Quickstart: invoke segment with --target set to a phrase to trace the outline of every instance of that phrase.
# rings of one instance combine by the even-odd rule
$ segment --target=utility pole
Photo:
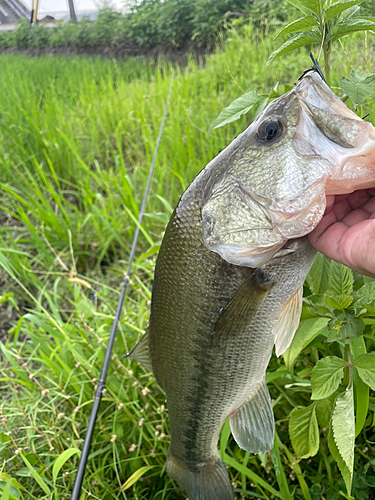
[[[70,13],[70,17],[71,21],[75,24],[77,24],[77,18],[75,12],[74,4],[74,0],[68,0],[69,7]]]

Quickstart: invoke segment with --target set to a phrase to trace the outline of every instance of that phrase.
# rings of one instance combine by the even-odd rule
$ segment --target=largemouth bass
[[[340,194],[375,185],[375,129],[348,109],[321,79],[317,72],[311,71],[288,93],[270,103],[250,126],[200,172],[182,196],[169,222],[156,264],[149,326],[146,333],[130,355],[150,369],[166,394],[170,420],[171,438],[167,461],[167,471],[188,493],[190,500],[233,500],[233,494],[228,474],[216,448],[219,434],[228,415],[233,436],[240,447],[252,453],[266,452],[273,448],[274,421],[269,393],[265,381],[265,374],[274,346],[278,357],[289,346],[299,322],[303,284],[316,254],[306,235],[312,231],[324,214],[326,194]]]

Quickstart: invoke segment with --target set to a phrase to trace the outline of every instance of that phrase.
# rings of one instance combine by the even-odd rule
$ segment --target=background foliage
[[[47,57],[30,60],[19,56],[0,56],[0,188],[1,192],[0,259],[2,294],[0,298],[0,389],[2,396],[0,407],[0,493],[3,499],[69,499],[94,392],[115,309],[153,150],[173,70],[168,64],[135,60],[109,61]],[[292,83],[311,65],[306,48],[273,61],[271,72],[264,64],[276,46],[269,37],[263,37],[251,23],[230,31],[223,51],[207,58],[206,66],[198,68],[192,59],[185,69],[177,69],[173,93],[139,245],[130,293],[127,297],[84,484],[83,498],[116,499],[178,500],[183,494],[164,472],[169,436],[167,412],[163,395],[149,372],[120,356],[134,346],[147,324],[155,259],[172,208],[198,171],[252,121],[254,110],[228,126],[208,132],[210,126],[223,107],[247,90],[266,90]],[[276,421],[276,445],[271,454],[253,456],[237,448],[226,423],[220,437],[220,452],[228,465],[237,498],[328,500],[348,499],[344,479],[336,463],[329,422],[334,407],[338,424],[342,405],[337,405],[337,398],[353,398],[360,421],[353,457],[353,498],[370,499],[375,487],[375,393],[356,383],[363,394],[346,392],[354,378],[363,376],[373,383],[357,334],[360,329],[366,351],[374,351],[374,281],[319,257],[306,283],[302,323],[290,350],[281,358],[272,357],[267,375]],[[332,85],[340,95],[339,79],[355,68],[372,73],[375,49],[373,35],[364,33],[343,39],[343,48],[332,57]],[[354,320],[356,357],[333,335]],[[359,109],[373,120],[374,105],[370,98]],[[308,433],[297,434],[289,422],[308,424]],[[367,389],[368,410],[359,406]],[[328,384],[316,384],[316,378],[328,376]]]
[[[76,25],[69,23],[59,23],[51,29],[39,24],[32,29],[25,18],[14,32],[0,32],[0,48],[16,47],[20,49],[31,47],[41,48],[52,47],[86,47],[118,44],[130,42],[147,47],[153,47],[161,44],[176,47],[183,47],[193,42],[203,45],[213,45],[220,34],[227,32],[233,24],[242,23],[250,18],[254,25],[263,31],[268,31],[269,25],[276,26],[287,17],[287,3],[283,0],[165,0],[144,0],[130,4],[128,14],[122,15],[107,7],[100,10],[98,19],[93,22],[83,19]]]

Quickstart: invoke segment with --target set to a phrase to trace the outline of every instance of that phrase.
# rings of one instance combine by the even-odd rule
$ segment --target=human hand
[[[331,196],[327,196],[327,206],[325,214],[309,237],[311,243],[318,251],[358,272],[375,278],[375,188],[366,190],[360,190],[350,194]]]

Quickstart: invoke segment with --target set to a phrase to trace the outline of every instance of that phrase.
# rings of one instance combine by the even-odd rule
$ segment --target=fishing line
[[[158,151],[166,117],[169,103],[174,81],[174,73],[172,77],[161,123],[149,171],[148,178],[138,219],[138,221],[133,240],[130,254],[128,268],[124,278],[114,320],[112,326],[108,344],[100,376],[94,398],[94,401],[83,446],[82,451],[72,492],[71,500],[79,500],[81,489],[94,430],[101,399],[110,362],[118,324],[125,297],[136,249],[137,242],[150,188]]]

